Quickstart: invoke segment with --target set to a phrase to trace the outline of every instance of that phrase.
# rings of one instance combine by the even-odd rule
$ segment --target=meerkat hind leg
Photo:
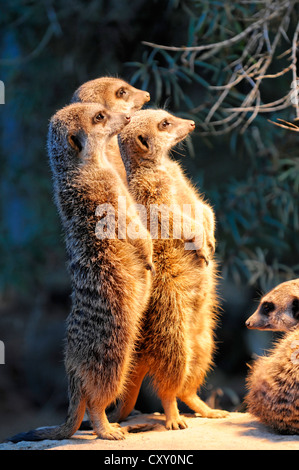
[[[136,403],[142,382],[147,372],[147,368],[140,364],[135,366],[130,376],[124,392],[117,407],[107,415],[110,422],[118,422],[126,419],[133,410]]]
[[[192,394],[180,397],[179,397],[181,401],[182,401],[191,409],[195,412],[201,415],[201,417],[210,418],[223,418],[228,416],[229,414],[228,412],[224,410],[214,409],[211,408],[205,403],[200,399],[196,393],[192,393]]]
[[[125,434],[118,423],[109,423],[108,419],[105,412],[105,407],[102,411],[91,409],[89,407],[89,413],[90,419],[92,423],[94,432],[98,437],[102,439],[115,440],[120,440],[125,438]]]

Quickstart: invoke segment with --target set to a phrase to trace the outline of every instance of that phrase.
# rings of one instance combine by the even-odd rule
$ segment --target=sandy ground
[[[17,444],[7,443],[0,444],[0,450],[102,450],[107,452],[135,450],[166,450],[170,451],[185,450],[299,450],[299,435],[278,435],[260,423],[249,413],[235,413],[230,413],[229,417],[221,419],[208,419],[185,415],[188,428],[183,430],[169,431],[164,427],[164,415],[156,413],[148,415],[142,414],[132,417],[122,423],[122,427],[142,423],[153,423],[156,427],[148,432],[128,433],[126,439],[119,441],[107,441],[98,439],[89,431],[78,431],[71,439],[59,441],[21,442]]]

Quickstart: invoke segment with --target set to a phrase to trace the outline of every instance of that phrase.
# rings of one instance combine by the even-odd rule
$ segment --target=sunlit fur
[[[283,434],[299,434],[299,329],[295,328],[286,334],[284,338],[280,340],[267,357],[261,357],[254,362],[247,379],[247,386],[249,391],[245,399],[248,407],[248,411],[257,417],[260,421],[276,431]]]

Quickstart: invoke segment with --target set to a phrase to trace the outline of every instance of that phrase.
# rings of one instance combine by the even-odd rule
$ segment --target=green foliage
[[[0,239],[0,290],[4,292],[12,288],[30,295],[40,289],[67,283],[64,249],[58,217],[52,199],[52,185],[46,152],[47,125],[51,114],[68,102],[74,90],[84,81],[106,74],[116,74],[151,92],[152,103],[196,120],[198,131],[189,147],[189,158],[182,161],[195,183],[199,184],[215,208],[217,219],[218,254],[224,274],[241,282],[256,283],[263,287],[274,282],[298,275],[298,134],[279,128],[268,122],[268,118],[293,120],[293,109],[288,107],[271,114],[259,113],[242,134],[242,127],[252,115],[252,111],[244,113],[242,122],[230,130],[232,108],[241,106],[252,89],[254,77],[240,81],[224,97],[222,86],[228,83],[234,72],[237,79],[241,78],[240,59],[244,70],[258,63],[259,57],[247,50],[249,36],[218,50],[205,49],[198,54],[191,51],[174,51],[142,45],[143,40],[155,41],[160,44],[196,46],[227,40],[242,32],[265,7],[266,2],[187,0],[152,1],[140,0],[119,2],[58,0],[15,0],[1,3],[0,78],[6,84],[6,104],[1,109],[1,200],[0,213],[2,224]],[[291,71],[276,79],[264,81],[259,89],[262,105],[279,99],[290,91]],[[265,54],[280,23],[279,15],[263,33],[260,54]],[[278,58],[279,48],[269,72],[277,73],[289,64],[287,56]],[[291,39],[296,16],[293,10],[286,33]],[[279,46],[283,50],[292,44],[282,35]]]
[[[193,118],[197,124],[199,140],[206,145],[206,152],[217,165],[228,167],[227,180],[217,177],[217,172],[209,167],[205,170],[205,179],[209,184],[203,189],[216,210],[218,250],[223,276],[267,290],[275,284],[299,275],[299,254],[298,141],[298,134],[277,128],[268,119],[283,118],[290,121],[296,116],[288,100],[292,80],[291,69],[272,79],[260,83],[258,74],[265,70],[272,74],[282,71],[291,62],[280,56],[285,47],[289,48],[294,30],[298,2],[272,2],[272,8],[268,12],[266,2],[188,0],[175,4],[188,21],[182,49],[178,43],[165,43],[161,46],[146,44],[141,61],[126,64],[134,69],[132,81],[135,85],[151,89],[158,105],[171,96],[172,111]],[[260,33],[257,27],[249,35],[237,41],[232,40],[257,19],[274,11],[277,7],[278,15],[264,25]],[[245,112],[231,110],[245,106],[253,90],[257,91],[251,109]],[[185,47],[208,46],[225,40],[225,47],[213,47],[200,50],[186,50]],[[279,38],[276,33],[279,23],[290,27]],[[241,174],[235,175],[234,164],[240,162],[243,168]],[[274,103],[270,112],[263,112],[262,107],[268,103]],[[260,69],[259,63],[266,63],[269,57],[269,69]],[[199,170],[191,172],[195,181],[199,181]],[[283,105],[276,108],[278,98]],[[225,88],[233,81],[235,86]],[[194,152],[202,152],[202,147]],[[274,55],[275,47],[279,53]]]

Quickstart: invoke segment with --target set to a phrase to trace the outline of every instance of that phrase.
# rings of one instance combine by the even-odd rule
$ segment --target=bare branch
[[[142,44],[155,48],[172,51],[200,51],[217,48],[221,48],[225,47],[230,46],[240,41],[244,38],[254,30],[258,28],[266,22],[278,17],[281,15],[281,10],[283,10],[288,2],[283,2],[276,10],[269,15],[261,18],[247,27],[244,31],[229,39],[216,43],[198,46],[188,46],[190,47],[183,46],[179,47],[171,46],[160,45],[142,40]]]

